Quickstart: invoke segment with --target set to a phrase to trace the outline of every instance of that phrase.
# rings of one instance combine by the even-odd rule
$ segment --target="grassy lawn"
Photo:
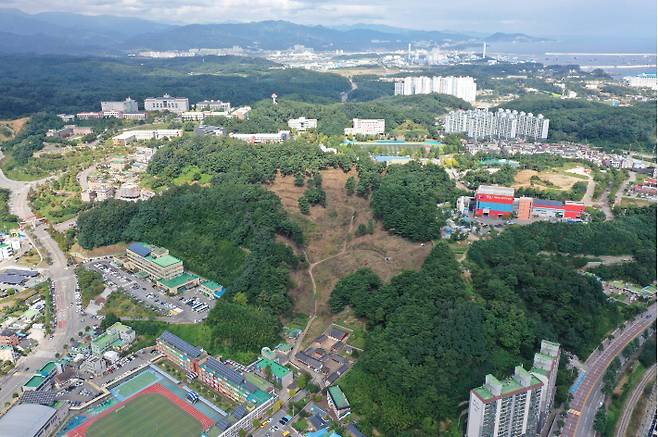
[[[78,277],[78,281],[80,286],[82,305],[86,307],[92,299],[94,299],[104,291],[105,287],[105,283],[102,276],[99,272],[88,270],[83,267],[79,267],[75,270]]]
[[[203,431],[201,424],[193,417],[188,414],[162,395],[156,394],[147,394],[139,397],[91,425],[87,432],[87,437],[112,437],[116,436],[129,437],[141,437],[149,435],[165,435],[173,437],[180,436],[180,437],[197,436]]]
[[[178,186],[183,185],[190,185],[196,183],[203,185],[208,185],[212,180],[212,176],[208,174],[202,172],[198,167],[194,166],[189,166],[184,169],[180,175],[173,180],[173,183]]]
[[[158,314],[154,311],[142,305],[126,294],[118,290],[111,294],[102,310],[105,315],[111,313],[123,319],[148,319],[156,317]]]

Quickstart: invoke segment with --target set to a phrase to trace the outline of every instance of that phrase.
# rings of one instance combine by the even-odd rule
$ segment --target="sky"
[[[302,24],[345,25],[360,23],[382,24],[413,29],[467,31],[488,33],[497,32],[519,32],[537,36],[582,35],[610,38],[656,38],[656,0],[650,0],[185,0],[0,0],[0,6],[17,8],[29,13],[49,11],[129,16],[177,24],[274,20],[287,20]]]

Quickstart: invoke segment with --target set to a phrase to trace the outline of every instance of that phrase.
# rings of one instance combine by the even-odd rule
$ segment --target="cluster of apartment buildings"
[[[470,103],[475,102],[476,98],[477,86],[474,78],[468,76],[462,77],[446,76],[448,77],[436,76],[433,77],[421,76],[414,77],[410,76],[397,80],[394,84],[394,95],[402,95],[407,96],[411,95],[436,93],[454,96],[462,99]]]
[[[494,113],[486,109],[463,110],[451,111],[445,116],[444,127],[446,133],[460,133],[476,140],[487,139],[508,139],[522,138],[536,140],[547,138],[550,120],[541,115],[509,110],[500,109]]]
[[[535,219],[543,220],[548,219],[581,220],[585,212],[585,206],[582,202],[570,201],[561,201],[538,199],[527,197],[515,197],[514,188],[488,185],[479,185],[474,197],[462,196],[457,200],[457,210],[464,215],[472,214],[478,217],[485,217],[501,219],[515,217],[520,221],[527,221]]]
[[[186,342],[169,331],[165,331],[156,341],[157,350],[161,353],[170,361],[185,371],[190,377],[195,378],[221,395],[240,405],[229,415],[216,423],[221,432],[220,436],[225,437],[239,436],[241,432],[250,432],[254,427],[254,423],[258,424],[258,420],[265,416],[275,400],[274,391],[264,391],[254,383],[254,377],[260,380],[260,376],[243,371],[229,362],[210,356],[203,350]],[[283,379],[288,378],[288,374],[278,368],[271,373],[283,373]],[[292,372],[287,368],[288,373],[292,379]]]
[[[467,430],[466,437],[516,436],[531,437],[538,436],[553,405],[560,355],[560,345],[543,339],[539,352],[535,354],[532,368],[528,371],[521,366],[517,366],[512,376],[502,381],[491,375],[487,375],[483,386],[471,390],[470,394]]]
[[[225,292],[224,287],[214,281],[208,280],[198,275],[184,270],[183,261],[169,254],[168,249],[140,242],[133,242],[126,248],[126,260],[123,266],[129,270],[136,270],[156,283],[161,288],[170,294],[176,294],[181,290],[197,286],[207,295],[212,298],[220,298]]]

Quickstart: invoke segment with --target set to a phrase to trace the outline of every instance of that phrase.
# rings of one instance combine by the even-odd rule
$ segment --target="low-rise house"
[[[335,415],[336,419],[341,420],[345,417],[351,413],[350,405],[345,395],[339,386],[332,386],[327,389],[327,399],[329,406],[331,410]]]

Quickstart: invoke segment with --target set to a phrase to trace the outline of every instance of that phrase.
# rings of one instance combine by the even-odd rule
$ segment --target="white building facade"
[[[300,118],[292,119],[288,120],[288,127],[295,130],[300,131],[305,131],[309,129],[317,129],[317,119],[308,119],[304,117],[298,117]]]
[[[189,111],[189,102],[187,98],[181,97],[173,97],[167,94],[163,96],[154,98],[150,97],[145,99],[144,104],[145,111],[168,111],[176,113],[181,113]]]
[[[369,136],[380,135],[385,132],[385,119],[362,119],[354,118],[353,121],[353,128],[345,128],[344,133],[346,135],[362,135]]]
[[[413,77],[409,76],[395,82],[394,91],[394,95],[405,95],[428,94],[435,93],[451,95],[462,99],[471,103],[476,100],[477,86],[474,78],[467,76],[463,77],[447,76],[448,77],[436,76],[432,77],[422,76]]]
[[[520,366],[516,366],[514,375],[506,381],[500,381],[492,375],[487,375],[484,386],[470,391],[469,412],[466,437],[528,437],[537,435],[541,398],[542,382]]]

